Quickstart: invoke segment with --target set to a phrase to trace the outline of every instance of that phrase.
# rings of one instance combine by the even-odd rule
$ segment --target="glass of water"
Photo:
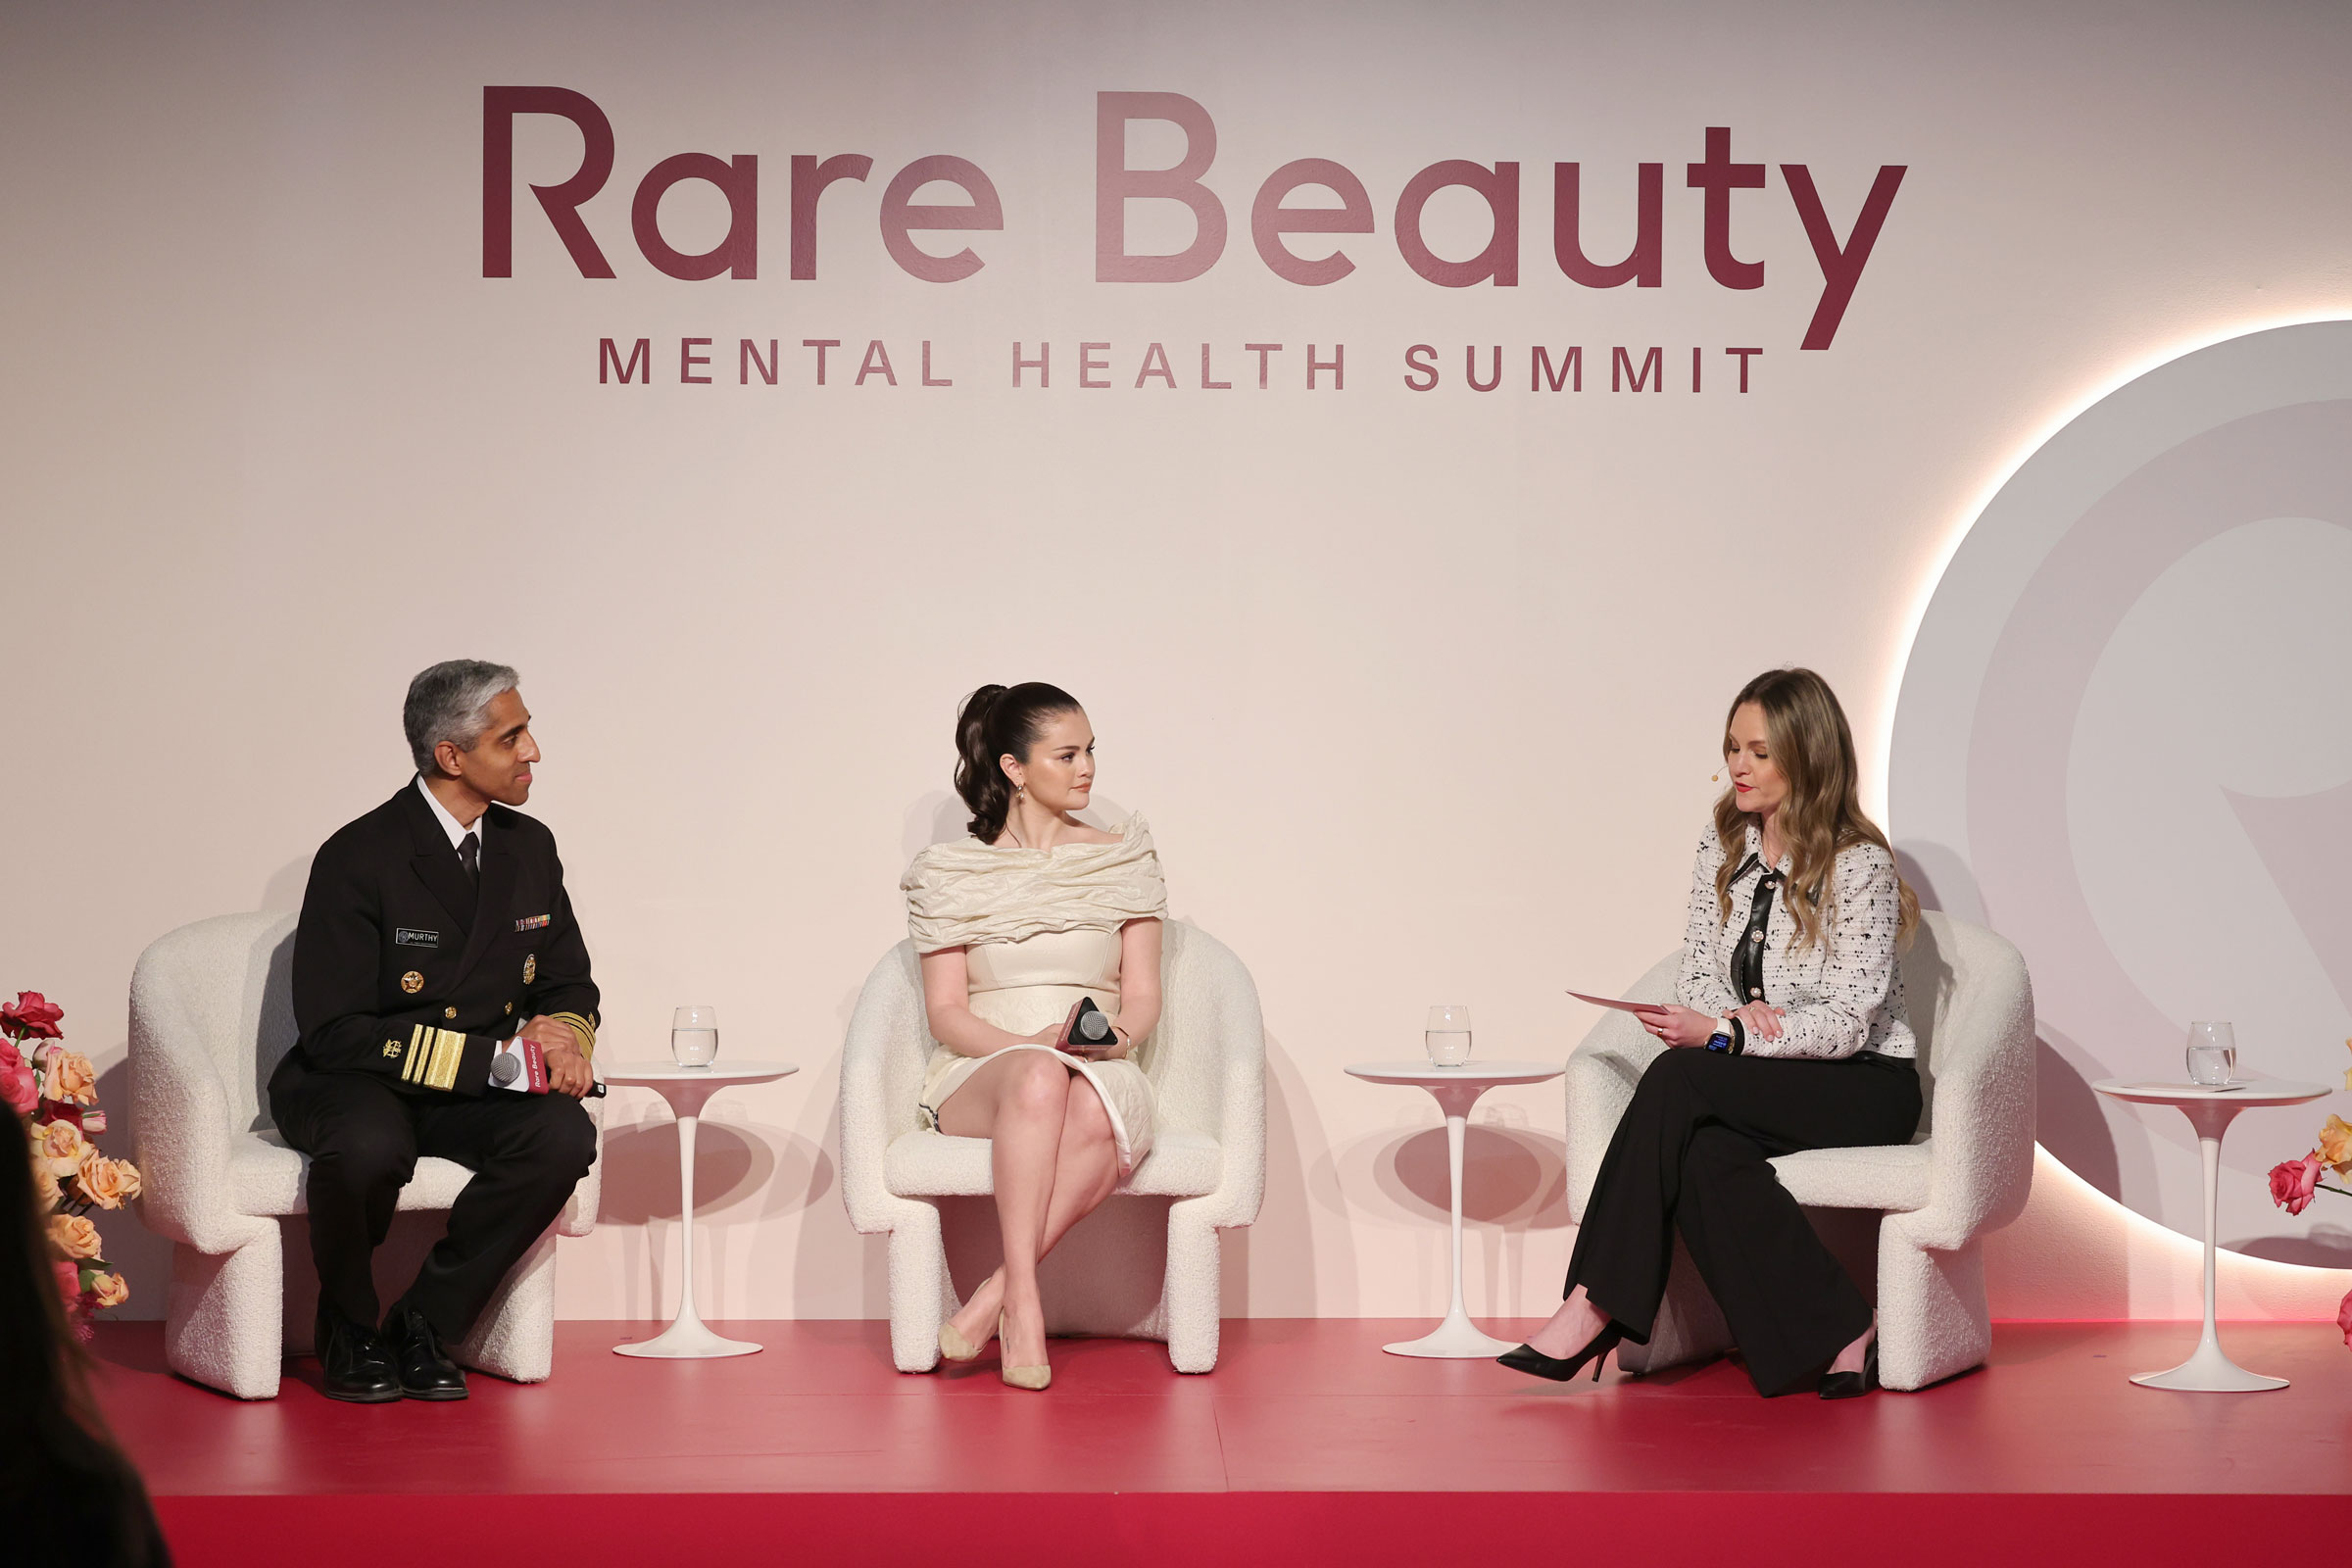
[[[709,1005],[689,1005],[676,1008],[673,1015],[672,1043],[673,1058],[679,1066],[708,1067],[714,1059],[719,1042],[715,1008]]]
[[[1425,1038],[1426,1049],[1431,1063],[1441,1066],[1460,1066],[1470,1058],[1472,1040],[1470,1016],[1467,1005],[1432,1005],[1428,1013]]]
[[[2233,1082],[2235,1061],[2233,1027],[2229,1021],[2192,1021],[2188,1028],[2186,1057],[2187,1072],[2191,1083],[2202,1086],[2217,1086]]]

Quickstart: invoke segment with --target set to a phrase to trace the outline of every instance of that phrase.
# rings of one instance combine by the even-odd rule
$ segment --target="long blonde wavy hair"
[[[1891,852],[1886,837],[1859,807],[1857,762],[1849,725],[1836,695],[1822,677],[1806,668],[1782,668],[1763,673],[1744,685],[1726,710],[1722,751],[1727,759],[1735,752],[1730,723],[1740,708],[1753,702],[1763,713],[1771,759],[1786,778],[1788,794],[1776,814],[1782,841],[1791,859],[1786,904],[1796,924],[1792,950],[1807,949],[1822,941],[1825,910],[1830,905],[1838,854],[1858,843],[1870,843]],[[1715,880],[1721,919],[1730,918],[1732,883],[1744,858],[1740,849],[1752,814],[1739,808],[1736,790],[1727,788],[1713,808],[1714,823],[1727,855]],[[1899,876],[1899,940],[1908,938],[1918,922],[1916,892]]]

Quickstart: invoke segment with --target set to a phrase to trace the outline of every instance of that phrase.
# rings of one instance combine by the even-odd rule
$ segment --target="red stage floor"
[[[416,1563],[449,1555],[511,1563],[699,1562],[715,1550],[766,1561],[1054,1562],[1106,1555],[1111,1564],[1446,1560],[1493,1551],[1588,1564],[1698,1553],[1743,1568],[1775,1563],[2045,1561],[2227,1562],[2337,1550],[2352,1516],[2352,1354],[2328,1325],[2228,1325],[2224,1343],[2242,1363],[2295,1380],[2278,1394],[2220,1396],[2142,1391],[2125,1380],[2186,1355],[2193,1325],[2003,1324],[1988,1368],[1925,1393],[1829,1404],[1809,1396],[1759,1400],[1733,1364],[1560,1389],[1479,1363],[1409,1361],[1378,1350],[1416,1325],[1367,1320],[1231,1321],[1219,1371],[1178,1377],[1155,1344],[1055,1341],[1055,1387],[1042,1396],[1004,1389],[993,1356],[940,1376],[896,1374],[878,1322],[735,1322],[721,1331],[768,1346],[759,1356],[699,1363],[643,1362],[609,1353],[637,1325],[562,1324],[555,1379],[523,1388],[477,1376],[466,1403],[347,1407],[315,1393],[315,1362],[299,1361],[277,1401],[242,1404],[165,1374],[157,1325],[107,1325],[98,1339],[105,1409],[144,1471],[182,1563]]]

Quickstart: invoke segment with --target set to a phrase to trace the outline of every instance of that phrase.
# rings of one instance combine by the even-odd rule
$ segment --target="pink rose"
[[[21,992],[16,1002],[0,1007],[0,1027],[15,1037],[59,1038],[60,1032],[56,1026],[63,1014],[62,1007],[50,1003],[39,992]]]
[[[2340,1306],[2336,1321],[2339,1328],[2343,1332],[2348,1349],[2352,1348],[2352,1293],[2348,1293]]]
[[[2319,1155],[2315,1152],[2299,1160],[2279,1163],[2269,1172],[2272,1200],[2291,1215],[2299,1215],[2313,1199],[2322,1165]]]
[[[85,1108],[80,1113],[77,1120],[86,1137],[94,1137],[103,1135],[107,1129],[107,1117],[104,1111],[93,1108]]]
[[[39,1086],[34,1072],[13,1042],[0,1038],[0,1098],[16,1114],[26,1115],[32,1111],[39,1098]]]
[[[94,1103],[96,1099],[95,1075],[92,1063],[80,1054],[58,1048],[48,1052],[42,1096],[53,1102],[86,1106]]]
[[[81,1295],[80,1272],[79,1264],[72,1261],[58,1260],[53,1265],[62,1299],[69,1315],[79,1308]]]

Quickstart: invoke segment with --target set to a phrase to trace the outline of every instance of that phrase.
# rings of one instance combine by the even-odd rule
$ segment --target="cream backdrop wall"
[[[704,1138],[709,1310],[726,1316],[879,1316],[883,1258],[843,1218],[833,1150],[837,1047],[860,977],[904,927],[895,877],[912,851],[957,827],[946,788],[955,702],[981,680],[1054,679],[1090,705],[1108,814],[1150,813],[1180,912],[1242,953],[1264,993],[1273,1124],[1265,1215],[1229,1247],[1230,1311],[1264,1315],[1433,1313],[1443,1301],[1444,1139],[1424,1099],[1346,1079],[1348,1061],[1412,1053],[1427,1004],[1468,1002],[1485,1054],[1562,1056],[1591,1021],[1561,988],[1620,985],[1674,943],[1723,700],[1760,666],[1808,662],[1844,693],[1881,808],[1893,702],[1917,615],[1976,509],[2068,413],[2171,354],[2266,323],[2352,314],[2348,16],[2334,6],[1250,5],[1122,6],[12,6],[0,15],[0,313],[11,372],[0,392],[8,601],[0,984],[48,991],[120,1102],[128,969],[149,939],[203,914],[297,905],[311,850],[406,779],[396,709],[415,668],[459,654],[517,662],[548,757],[531,807],[558,832],[607,997],[606,1058],[658,1054],[673,1004],[716,1004],[727,1054],[790,1056],[800,1076],[719,1099]],[[1213,116],[1228,244],[1191,283],[1095,282],[1095,102],[1100,91],[1182,92]],[[1994,1249],[1995,1309],[2013,1315],[2189,1314],[2194,1250],[2044,1161],[2031,1211]],[[617,276],[582,279],[527,193],[515,191],[514,277],[482,275],[482,99],[489,84],[558,84],[589,95],[614,126],[614,175],[581,211]],[[1566,1263],[1556,1089],[1490,1095],[1470,1151],[1472,1309],[1539,1310]],[[624,1091],[613,1101],[605,1228],[563,1254],[564,1312],[649,1315],[675,1228],[674,1143],[656,1102]],[[759,277],[677,281],[629,240],[629,192],[657,161],[684,151],[760,159]],[[1446,159],[1521,164],[1520,282],[1440,288],[1400,260],[1394,208],[1413,172]],[[977,163],[1003,197],[1003,231],[916,236],[985,262],[960,283],[919,282],[889,261],[874,219],[890,173],[934,153]],[[1367,187],[1373,233],[1293,237],[1300,256],[1345,248],[1355,273],[1320,288],[1275,278],[1250,243],[1250,200],[1277,165],[1337,159]],[[1589,251],[1626,253],[1638,163],[1665,164],[1661,287],[1582,288],[1551,261],[1552,164],[1581,163]],[[1799,350],[1823,282],[1782,165],[1806,165],[1841,236],[1885,165],[1908,170],[1831,348]],[[1713,283],[1686,172],[1714,125],[1768,178],[1732,194],[1731,250],[1768,269],[1757,290]],[[2345,1276],[2232,1257],[2226,1313],[2328,1315]],[[856,152],[874,172],[823,197],[815,279],[789,276],[790,158]],[[727,228],[714,188],[686,184],[659,209],[669,244],[702,251]],[[1431,247],[1457,262],[1486,243],[1485,209],[1457,188],[1428,206]],[[519,176],[553,183],[577,165],[579,138],[541,117],[516,133]],[[1536,343],[1585,348],[1583,392],[1525,390]],[[655,385],[598,383],[598,341],[649,339]],[[1611,347],[1663,348],[1664,392],[1610,392]],[[161,1312],[161,1254],[118,1218],[139,1312]],[[1132,248],[1180,250],[1189,221],[1138,203]],[[783,346],[778,384],[737,384],[740,337]],[[1472,393],[1459,371],[1465,345],[1502,345],[1503,388]],[[1012,343],[1053,342],[1053,385],[1011,386]],[[1346,344],[1346,387],[1303,386],[1307,344]],[[710,386],[676,383],[682,337],[714,338]],[[1165,343],[1178,386],[1131,385],[1150,342]],[[1107,390],[1078,387],[1080,343],[1108,342]],[[1442,385],[1408,391],[1404,350],[1432,344]],[[899,385],[849,373],[870,339],[886,343]],[[1173,163],[1178,136],[1139,125],[1134,162]],[[823,388],[801,339],[842,340]],[[1743,396],[1725,347],[1762,347]],[[1261,393],[1247,343],[1283,343]],[[1233,390],[1197,386],[1200,343]]]

